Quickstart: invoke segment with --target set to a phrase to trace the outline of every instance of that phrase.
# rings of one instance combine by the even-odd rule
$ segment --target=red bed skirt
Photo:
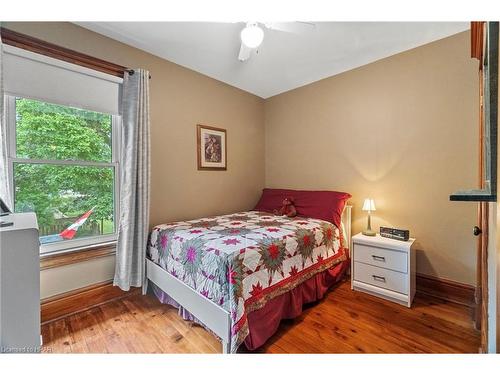
[[[292,319],[298,317],[303,312],[303,305],[317,301],[324,297],[329,288],[338,282],[342,279],[349,264],[349,260],[346,260],[329,269],[317,274],[288,292],[273,299],[267,302],[265,306],[258,310],[250,312],[247,317],[249,329],[249,333],[244,342],[245,346],[250,350],[255,350],[264,344],[278,329],[281,319]]]
[[[282,319],[291,319],[295,318],[301,314],[303,310],[303,305],[317,301],[324,297],[329,288],[343,279],[350,262],[348,258],[331,268],[317,274],[288,292],[276,297],[269,301],[261,309],[250,312],[247,317],[249,330],[249,334],[243,342],[248,350],[255,350],[264,344],[277,330]],[[179,309],[179,314],[186,320],[190,320],[202,325],[202,323],[188,311],[181,306],[165,292],[151,282],[154,293],[161,302],[171,305]]]

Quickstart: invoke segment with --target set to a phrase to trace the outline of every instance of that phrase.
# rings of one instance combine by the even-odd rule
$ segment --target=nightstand
[[[410,307],[416,290],[416,272],[415,251],[411,248],[416,240],[412,238],[407,241],[402,241],[385,238],[378,235],[371,237],[360,233],[352,237],[351,268],[351,289],[361,291]]]

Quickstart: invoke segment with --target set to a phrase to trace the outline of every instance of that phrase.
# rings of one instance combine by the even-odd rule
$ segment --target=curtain
[[[7,146],[8,139],[7,138],[7,128],[5,112],[5,101],[3,89],[3,45],[0,35],[0,197],[12,211],[13,209],[13,203],[10,195],[10,183],[8,175]]]
[[[120,160],[121,169],[120,184],[120,218],[119,222],[114,284],[124,290],[128,290],[132,287],[138,287],[145,284],[145,255],[148,236],[149,224],[150,165],[150,133],[149,104],[149,72],[137,68],[132,75],[125,72],[124,76],[121,107],[122,111],[122,144]]]

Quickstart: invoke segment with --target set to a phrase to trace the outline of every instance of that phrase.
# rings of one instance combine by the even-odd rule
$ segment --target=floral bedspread
[[[290,218],[257,211],[239,213],[183,222],[175,222],[156,226],[150,235],[147,253],[151,260],[192,288],[230,312],[232,319],[232,349],[234,353],[248,334],[247,314],[261,307],[269,300],[288,291],[314,275],[346,259],[341,232],[335,225],[325,221],[300,217]]]

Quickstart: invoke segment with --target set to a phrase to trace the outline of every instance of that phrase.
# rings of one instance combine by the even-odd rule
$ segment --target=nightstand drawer
[[[407,274],[373,266],[355,261],[354,264],[354,279],[365,283],[398,292],[403,294],[407,294]]]
[[[360,244],[354,244],[354,261],[362,262],[371,265],[401,272],[407,273],[407,253],[384,249],[377,247],[368,246]]]

